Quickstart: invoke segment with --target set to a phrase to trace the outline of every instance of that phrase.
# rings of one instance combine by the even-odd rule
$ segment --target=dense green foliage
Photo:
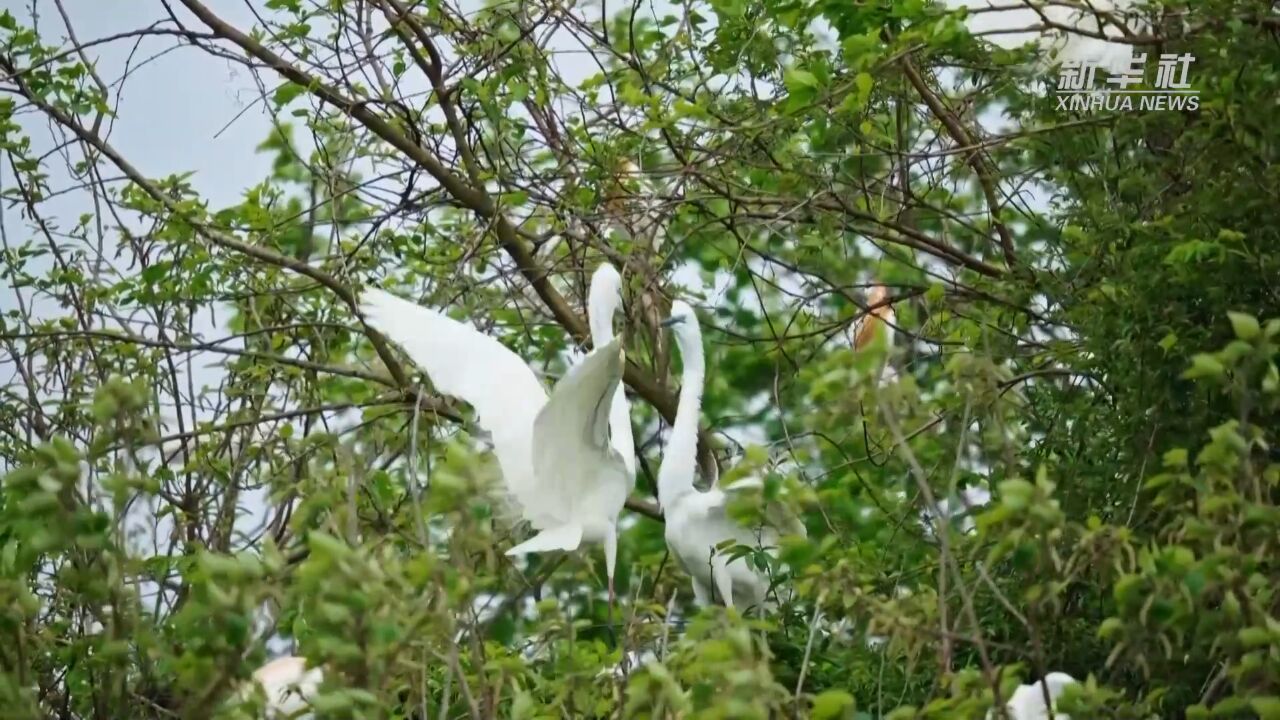
[[[1191,52],[1199,110],[1071,113],[1053,103],[1053,75],[1026,50],[997,50],[969,35],[962,16],[925,1],[697,0],[680,5],[580,6],[544,1],[459,9],[441,0],[266,1],[254,29],[218,18],[219,3],[178,0],[176,17],[130,35],[235,64],[256,79],[276,128],[260,149],[275,162],[231,207],[210,207],[185,176],[153,177],[110,144],[121,88],[55,20],[0,16],[0,147],[4,160],[0,429],[0,716],[22,718],[252,718],[257,700],[231,701],[278,637],[325,670],[322,717],[651,717],[980,718],[1015,685],[1056,669],[1083,681],[1061,704],[1074,718],[1280,718],[1280,373],[1280,171],[1276,100],[1280,95],[1280,19],[1263,0],[1152,0],[1138,52]],[[374,284],[473,320],[554,378],[585,339],[585,278],[603,260],[624,271],[629,389],[642,468],[619,548],[619,607],[610,615],[598,549],[513,562],[501,553],[524,535],[495,496],[496,464],[477,441],[469,409],[435,394],[398,351],[364,329],[352,306],[358,290]],[[708,345],[703,482],[759,474],[764,491],[734,511],[747,519],[768,499],[786,503],[803,516],[809,537],[785,537],[776,558],[760,557],[786,601],[764,621],[693,604],[688,579],[667,555],[652,482],[675,403],[679,362],[657,324],[675,297],[698,306]],[[899,327],[894,345],[852,353],[847,335],[866,315],[866,288],[888,285]],[[926,510],[970,496],[988,489],[991,503],[951,517]],[[85,200],[84,215],[56,215],[54,202],[68,194]],[[887,358],[899,379],[880,387],[874,370]]]

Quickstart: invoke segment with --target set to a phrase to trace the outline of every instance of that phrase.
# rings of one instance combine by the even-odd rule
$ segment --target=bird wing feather
[[[521,505],[526,518],[532,521],[529,503],[536,502],[537,489],[533,471],[532,450],[534,421],[548,397],[544,386],[524,360],[495,339],[480,332],[470,325],[378,289],[368,289],[361,296],[360,310],[367,323],[402,348],[419,368],[424,371],[438,391],[465,401],[475,409],[479,426],[490,433],[507,488]]]
[[[635,457],[634,438],[631,423],[629,404],[626,398],[624,388],[619,384],[613,399],[610,414],[610,423],[613,445],[624,461],[629,477],[629,484],[628,491],[634,489],[635,481]]]
[[[608,344],[594,350],[564,375],[552,390],[550,397],[535,419],[533,430],[533,459],[537,489],[530,501],[532,511],[546,518],[549,525],[604,519],[614,523],[626,495],[626,465],[610,443],[609,424],[614,395],[622,374],[621,338],[616,338]],[[601,480],[617,480],[618,487],[601,488]]]

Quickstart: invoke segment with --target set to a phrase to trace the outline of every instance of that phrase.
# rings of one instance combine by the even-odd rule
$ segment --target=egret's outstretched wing
[[[521,503],[526,519],[535,520],[528,512],[528,499],[536,493],[532,469],[532,438],[534,421],[547,399],[546,390],[526,362],[495,339],[481,333],[471,326],[378,289],[368,289],[361,296],[360,310],[367,323],[402,348],[419,368],[424,371],[439,392],[456,397],[474,406],[480,427],[490,433],[508,490]]]
[[[537,492],[531,494],[530,506],[535,513],[551,519],[557,525],[572,523],[582,524],[612,512],[609,522],[613,522],[625,499],[626,466],[610,444],[609,423],[614,394],[622,375],[623,357],[620,337],[595,350],[568,371],[555,386],[547,402],[538,414],[533,427],[533,452],[534,474],[537,479]],[[616,508],[608,508],[598,485],[613,478],[621,482]]]
[[[634,489],[636,464],[633,431],[632,432],[629,404],[625,396],[625,392],[620,382],[613,395],[610,413],[610,423],[613,446],[621,456],[630,477],[629,490]]]

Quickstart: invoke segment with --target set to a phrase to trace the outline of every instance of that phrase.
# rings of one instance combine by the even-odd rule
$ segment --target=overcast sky
[[[254,104],[257,94],[250,77],[239,67],[194,48],[177,47],[172,37],[119,40],[94,46],[87,51],[104,80],[120,91],[116,116],[104,132],[110,143],[148,177],[161,177],[171,173],[193,172],[190,182],[215,209],[236,202],[245,188],[263,179],[270,170],[270,157],[256,153],[254,147],[267,136],[269,124],[260,106]],[[76,37],[83,43],[143,28],[167,17],[161,5],[154,0],[63,0]],[[92,212],[92,199],[87,192],[70,192],[41,203],[44,213],[64,229],[82,213]],[[52,0],[34,2],[38,29],[47,45],[67,38],[67,30]],[[30,112],[20,120],[38,154],[52,149],[61,139],[40,116]],[[3,206],[3,216],[10,243],[18,244],[31,235],[21,207]],[[0,6],[23,24],[32,24],[32,0],[0,0]],[[52,160],[46,164],[52,190],[66,188],[72,182],[62,163]],[[228,19],[247,23],[251,18],[242,2],[215,2]],[[0,311],[12,308],[17,301],[11,288],[0,292]],[[8,165],[0,167],[0,182],[7,188],[13,186],[13,176]]]

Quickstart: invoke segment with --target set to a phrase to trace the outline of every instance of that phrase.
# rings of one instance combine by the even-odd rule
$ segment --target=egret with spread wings
[[[634,480],[630,462],[610,444],[610,416],[616,406],[624,359],[621,338],[614,338],[571,368],[549,394],[531,368],[514,352],[468,324],[377,289],[367,290],[361,297],[360,310],[367,323],[401,347],[441,393],[463,399],[475,409],[479,426],[490,433],[506,487],[537,534],[506,552],[510,555],[558,550],[575,551],[584,541],[604,544],[611,605],[614,597],[613,577],[616,558],[618,516]],[[616,306],[600,310],[610,314]]]

